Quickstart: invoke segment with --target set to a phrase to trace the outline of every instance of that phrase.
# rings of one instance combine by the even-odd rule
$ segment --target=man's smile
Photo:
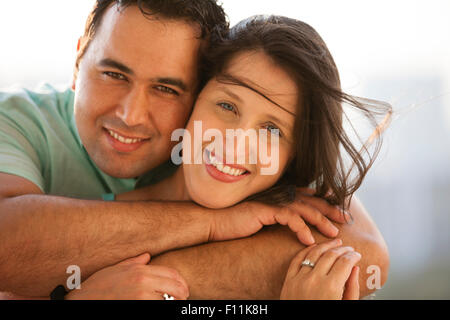
[[[108,141],[113,148],[117,151],[123,153],[129,153],[135,151],[141,147],[144,143],[150,140],[150,138],[135,137],[131,136],[126,136],[119,133],[111,129],[103,128]]]

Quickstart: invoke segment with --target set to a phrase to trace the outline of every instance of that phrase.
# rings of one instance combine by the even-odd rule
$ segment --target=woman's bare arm
[[[213,243],[167,252],[153,259],[152,264],[158,264],[176,268],[187,281],[190,289],[190,299],[278,299],[288,266],[295,255],[304,247],[288,228],[280,226],[271,226],[249,238],[237,240]],[[355,222],[351,225],[339,225],[340,233],[338,238],[342,239],[344,245],[354,247],[356,251],[362,254],[362,258],[358,265],[360,269],[360,288],[362,297],[372,292],[366,285],[367,279],[370,275],[366,272],[368,267],[372,265],[378,266],[381,270],[380,283],[384,284],[387,279],[389,264],[389,257],[386,245],[376,226],[360,202],[355,197],[349,210],[353,216]],[[317,244],[328,239],[314,230],[314,234]]]

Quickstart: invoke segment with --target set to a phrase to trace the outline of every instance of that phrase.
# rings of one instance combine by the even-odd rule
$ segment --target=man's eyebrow
[[[134,72],[128,67],[122,63],[119,62],[115,60],[108,58],[104,58],[106,59],[102,59],[98,64],[99,66],[106,67],[111,67],[119,70],[130,75],[134,75]]]
[[[98,64],[100,66],[105,67],[109,67],[117,69],[124,73],[134,76],[135,74],[132,69],[128,67],[122,63],[110,58],[106,58],[101,60]],[[181,90],[183,91],[187,91],[187,87],[186,83],[182,80],[177,78],[165,77],[161,77],[157,78],[151,79],[152,81],[157,82],[163,84],[171,85],[177,87]]]
[[[162,78],[157,78],[153,80],[153,81],[164,84],[175,86],[182,90],[183,91],[187,91],[187,87],[186,83],[182,80],[177,78],[164,77]]]

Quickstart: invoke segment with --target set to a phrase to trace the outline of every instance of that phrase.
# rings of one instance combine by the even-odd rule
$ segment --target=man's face
[[[145,17],[135,5],[119,11],[115,5],[108,9],[95,36],[81,60],[75,86],[75,118],[80,137],[90,157],[101,170],[114,177],[125,178],[137,177],[154,168],[168,159],[174,143],[170,141],[171,134],[175,129],[184,127],[192,108],[197,81],[197,59],[201,42],[198,38],[199,30],[194,26],[182,21],[177,21],[160,18],[151,20]]]

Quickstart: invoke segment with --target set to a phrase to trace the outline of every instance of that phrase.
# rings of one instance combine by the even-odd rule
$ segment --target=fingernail
[[[342,240],[340,239],[335,239],[335,241],[338,245],[342,245]]]
[[[336,235],[339,233],[339,230],[336,226],[332,225],[335,236]]]

